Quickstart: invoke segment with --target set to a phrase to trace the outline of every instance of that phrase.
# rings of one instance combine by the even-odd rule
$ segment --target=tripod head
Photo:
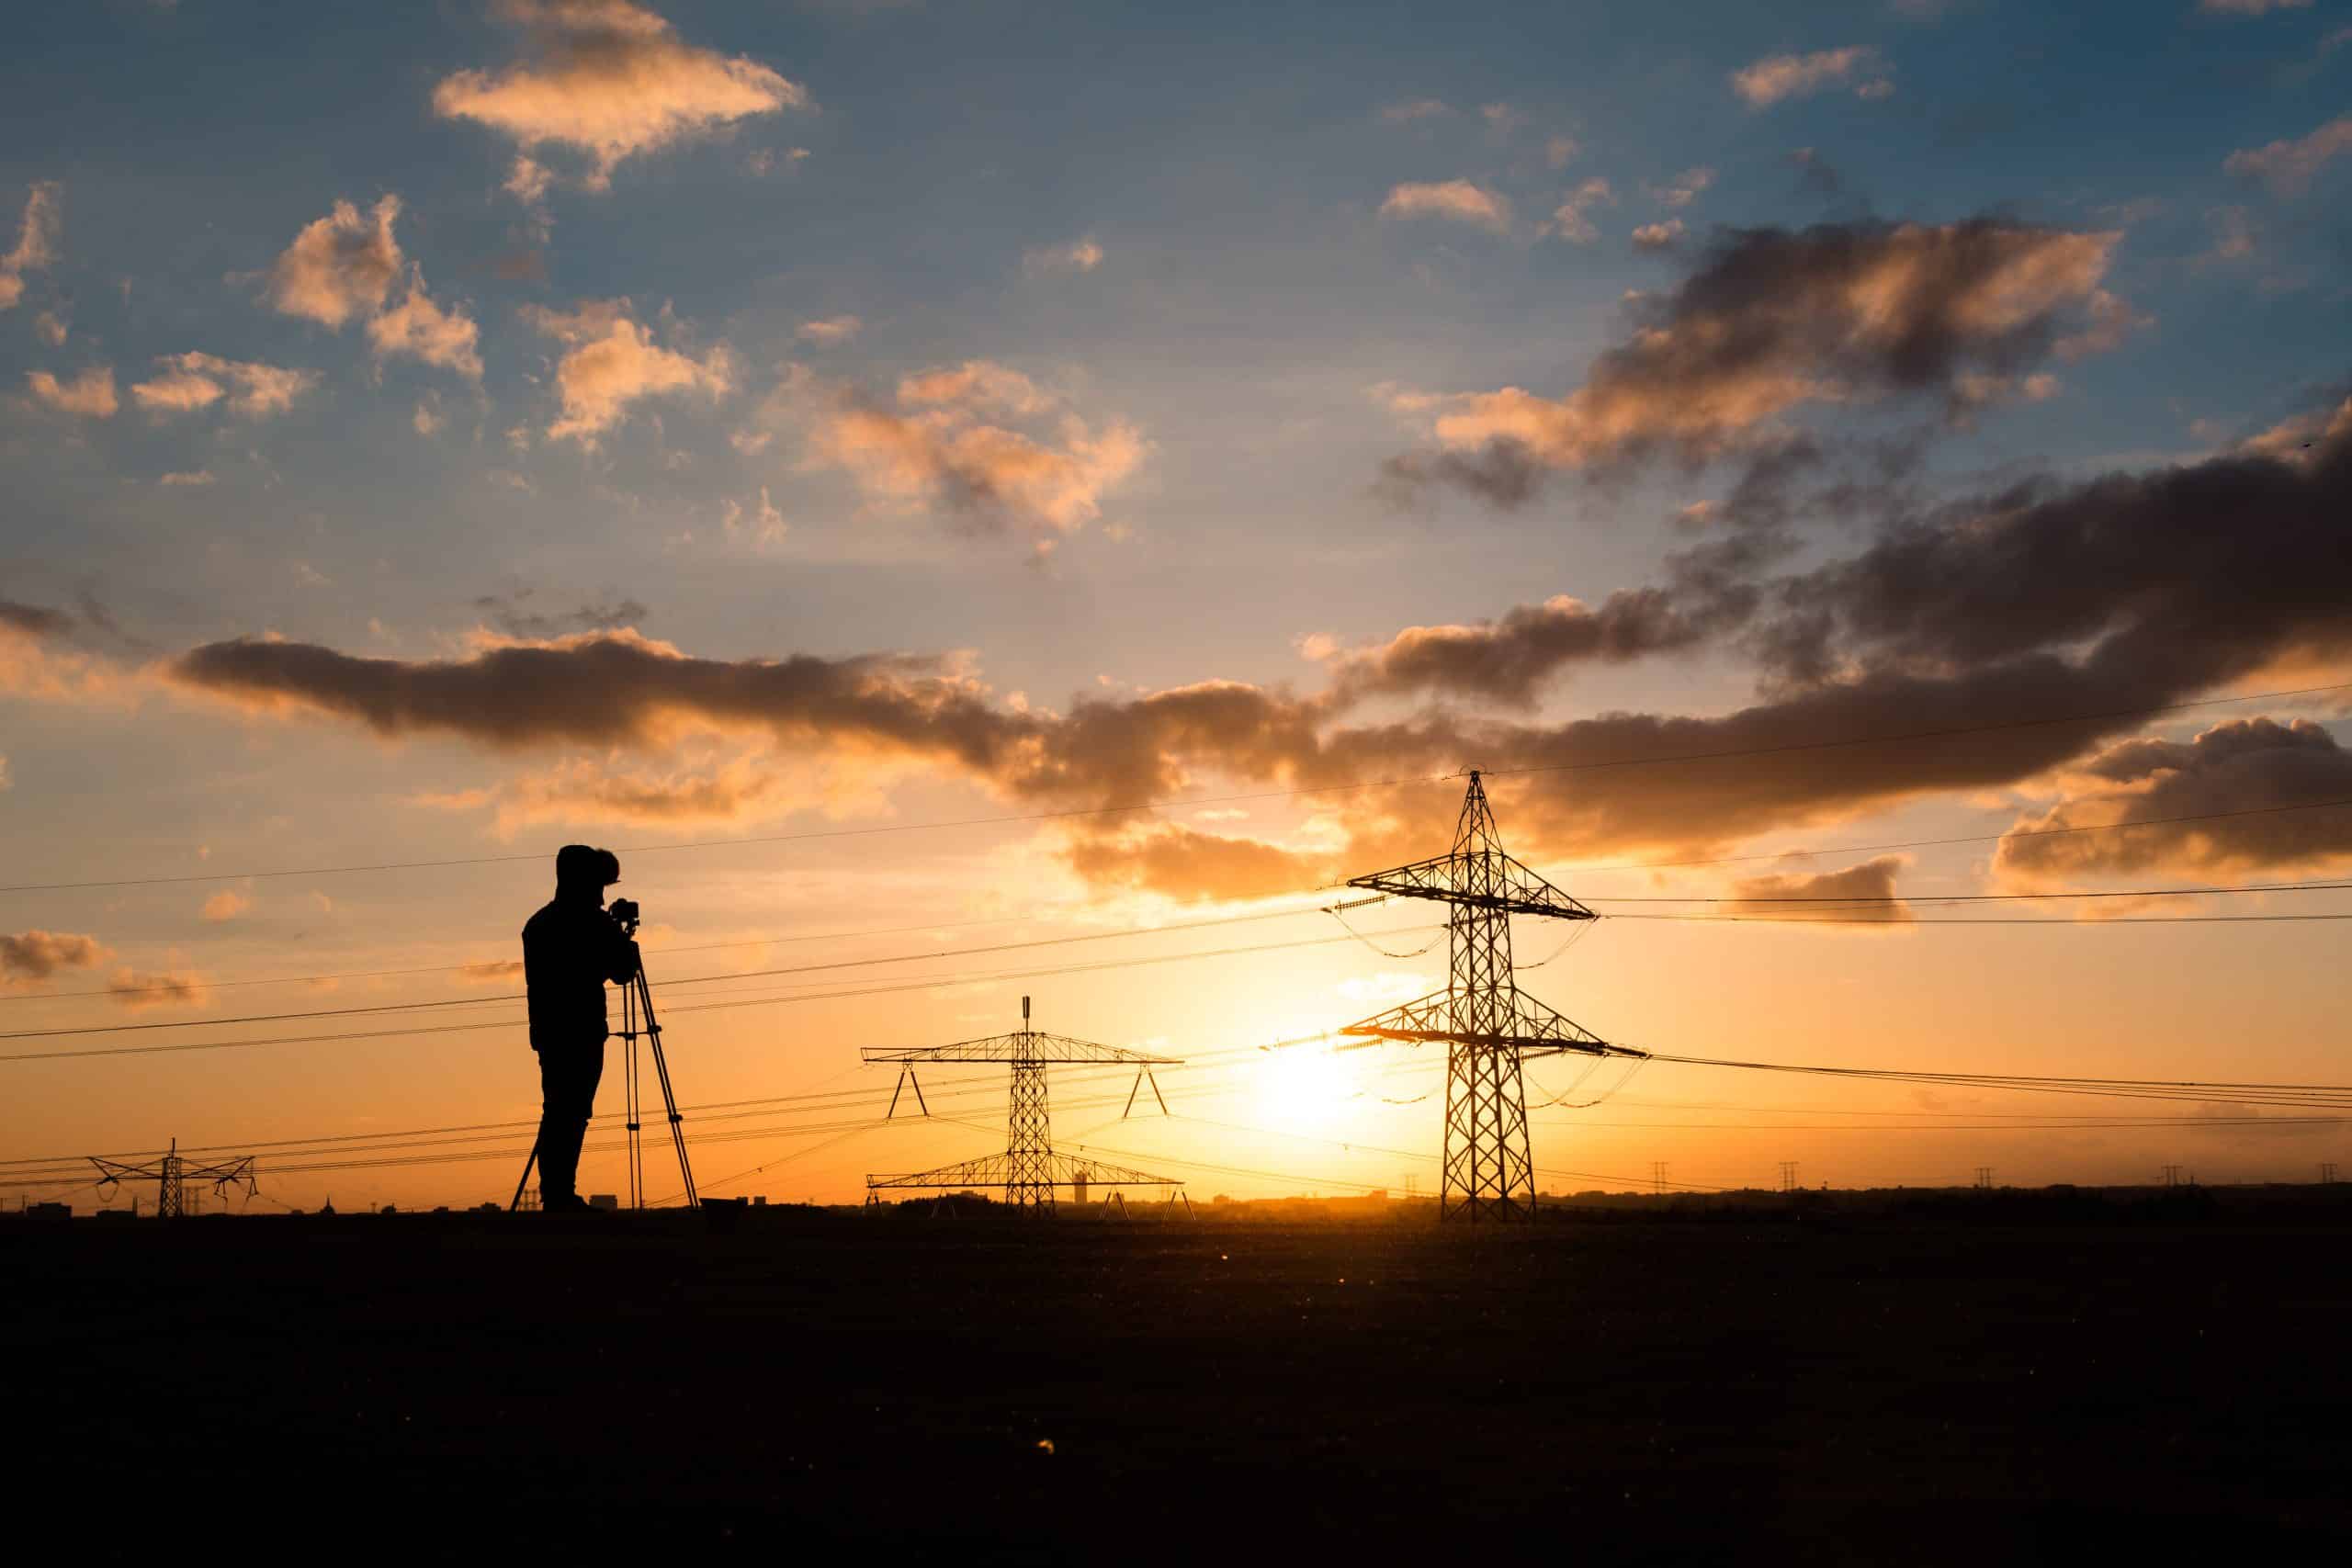
[[[636,901],[625,898],[617,898],[611,901],[605,911],[620,927],[624,935],[633,938],[640,922],[641,909]]]

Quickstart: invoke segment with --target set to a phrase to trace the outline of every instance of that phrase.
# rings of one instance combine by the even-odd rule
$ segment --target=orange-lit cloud
[[[1393,186],[1378,210],[1383,218],[1411,219],[1436,218],[1465,222],[1499,232],[1508,231],[1510,223],[1510,204],[1508,197],[1463,178],[1433,183],[1403,183]]]
[[[1105,254],[1102,247],[1090,236],[1062,244],[1031,248],[1023,254],[1023,271],[1033,276],[1063,273],[1091,273],[1102,265]]]
[[[1866,46],[1851,46],[1804,54],[1783,54],[1764,58],[1731,73],[1730,82],[1736,95],[1752,107],[1767,107],[1791,98],[1807,96],[1829,87],[1851,85],[1857,96],[1866,98],[1884,97],[1894,87],[1875,51]]]
[[[587,188],[606,189],[615,167],[628,158],[680,143],[750,117],[810,106],[806,90],[763,63],[688,44],[654,11],[625,0],[504,0],[503,16],[526,31],[528,57],[499,71],[465,70],[446,78],[435,88],[434,107],[443,117],[473,120],[506,134],[520,149],[509,189],[531,201],[544,193],[549,174],[532,154],[549,144],[585,157]]]
[[[108,951],[92,936],[33,929],[15,933],[0,933],[0,989],[22,989],[36,987],[50,979],[62,969],[90,968],[109,956]]]
[[[823,400],[808,419],[808,460],[848,472],[870,500],[888,506],[931,508],[977,519],[1011,521],[1051,536],[1073,532],[1100,518],[1104,496],[1136,471],[1152,449],[1134,424],[1115,418],[1091,425],[1015,369],[989,361],[970,361],[901,378],[892,408],[843,392]],[[788,384],[783,403],[808,402],[811,386],[804,378]],[[1028,420],[1026,430],[1002,421]]]
[[[1594,176],[1584,180],[1556,209],[1545,230],[1573,243],[1588,245],[1599,238],[1599,231],[1587,214],[1594,206],[1614,206],[1616,199],[1609,181],[1605,177]]]
[[[1896,898],[1895,879],[1907,862],[1900,855],[1885,855],[1831,872],[1775,874],[1736,879],[1734,888],[1740,901],[1724,907],[1727,913],[1885,924],[1911,924],[1917,919],[1910,905]]]
[[[241,640],[197,648],[163,667],[167,682],[257,711],[329,716],[390,736],[446,734],[503,750],[571,751],[625,761],[609,808],[650,816],[664,790],[702,813],[738,808],[752,774],[665,773],[686,736],[742,736],[782,755],[919,765],[1010,799],[1058,807],[1131,806],[1177,797],[1223,779],[1283,789],[1438,774],[1473,760],[1488,769],[1525,852],[1556,856],[1704,848],[1943,793],[2008,787],[2044,775],[2137,727],[2134,711],[2198,695],[2295,659],[2352,658],[2352,536],[2340,525],[2352,492],[2352,437],[2295,463],[2234,454],[2199,465],[2025,489],[1889,524],[1864,550],[1790,576],[1677,574],[1653,601],[1550,602],[1481,626],[1419,629],[1338,661],[1332,692],[1310,697],[1231,681],[1204,681],[1136,696],[1076,696],[1063,713],[994,697],[959,660],[889,654],[851,660],[707,660],[624,630],[485,648],[463,660],[367,660],[310,643]],[[1707,716],[1617,712],[1564,721],[1503,721],[1433,704],[1395,722],[1356,717],[1351,704],[1377,689],[1519,698],[1565,661],[1678,646],[1678,615],[1702,612],[1718,597],[1761,661],[1763,695],[1746,706]],[[1150,828],[1109,817],[1073,844],[1072,864],[1099,881],[1196,897],[1313,875],[1325,855],[1280,841]],[[1365,862],[1445,831],[1444,803],[1427,791],[1352,792],[1332,805],[1328,842]],[[1642,760],[1721,756],[1722,762],[1650,769]],[[798,796],[761,795],[756,810],[781,810]],[[1918,736],[1901,744],[1849,745],[1891,735]]]
[[[2118,232],[2078,233],[1984,219],[1942,225],[1828,224],[1798,232],[1762,229],[1733,234],[1673,293],[1644,302],[1633,338],[1595,359],[1582,386],[1555,400],[1515,387],[1443,400],[1431,427],[1443,454],[1485,454],[1485,487],[1494,499],[1524,498],[1542,470],[1588,468],[1668,448],[1692,461],[1731,451],[1778,415],[1804,404],[1927,394],[1962,408],[1958,380],[1965,375],[2017,375],[2052,349],[2076,355],[2113,346],[2139,320],[2101,286]],[[1464,477],[1423,457],[1391,462],[1391,479]]]
[[[2352,863],[2352,808],[2284,809],[2352,799],[2352,757],[2325,728],[2304,719],[2280,723],[2263,716],[2218,724],[2186,743],[2147,739],[2119,741],[2070,769],[2070,794],[2041,816],[2020,820],[1996,853],[1995,871],[2012,882],[2055,885],[2092,874],[2160,871],[2193,876]],[[2052,829],[2180,818],[2202,818],[2110,832],[2056,832]]]
[[[222,889],[213,894],[205,900],[199,912],[201,919],[209,923],[219,923],[232,920],[247,912],[252,908],[252,900],[249,895],[234,889]]]
[[[379,357],[406,355],[479,381],[484,370],[478,352],[479,326],[461,308],[444,308],[427,295],[421,269],[411,274],[407,292],[397,304],[375,316],[367,325],[371,344]]]
[[[802,321],[795,335],[825,345],[838,344],[854,338],[863,327],[863,321],[853,313],[830,318]]]
[[[698,357],[657,344],[650,329],[631,317],[629,300],[585,303],[575,312],[562,313],[534,306],[525,315],[541,332],[569,346],[557,367],[557,388],[563,413],[546,432],[550,439],[571,439],[593,447],[600,435],[625,419],[631,404],[651,398],[688,395],[716,403],[734,389],[734,361],[725,344],[714,346]]]
[[[0,255],[0,310],[11,309],[21,300],[24,289],[23,274],[54,265],[60,224],[58,213],[60,185],[43,180],[31,185],[15,243],[7,253]]]
[[[157,357],[163,372],[151,380],[131,385],[131,395],[142,409],[160,415],[199,412],[225,400],[229,409],[253,419],[288,411],[296,398],[315,387],[319,378],[315,372],[246,362],[232,362],[199,351]]]
[[[387,194],[365,216],[349,201],[336,201],[329,215],[307,224],[273,265],[270,296],[278,310],[338,330],[355,316],[364,318],[379,309],[401,266],[402,256],[392,230],[401,204],[398,196]]]
[[[209,998],[209,986],[203,976],[192,970],[180,969],[149,972],[123,968],[117,970],[107,987],[116,1002],[135,1011],[164,1007],[200,1006]]]
[[[28,382],[34,398],[42,404],[61,412],[84,417],[110,418],[119,407],[111,367],[92,367],[79,373],[71,381],[60,382],[50,371],[28,371]]]

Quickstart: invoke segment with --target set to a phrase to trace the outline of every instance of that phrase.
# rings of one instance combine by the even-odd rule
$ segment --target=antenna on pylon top
[[[1022,999],[1022,1012],[1024,1027],[1029,1023],[1031,1016],[1031,1006],[1030,998],[1024,994]]]

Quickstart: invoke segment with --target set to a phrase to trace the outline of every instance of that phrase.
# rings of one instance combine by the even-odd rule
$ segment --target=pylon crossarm
[[[995,1154],[918,1173],[869,1175],[865,1180],[869,1190],[931,1190],[1004,1186],[1012,1166],[1008,1155]],[[1044,1156],[1044,1168],[1037,1173],[1044,1184],[1058,1188],[1074,1188],[1081,1178],[1091,1186],[1143,1186],[1181,1188],[1184,1183],[1175,1179],[1164,1178],[1097,1160],[1055,1153]]]
[[[1578,919],[1598,919],[1595,912],[1500,850],[1489,848],[1471,856],[1446,854],[1351,880],[1347,886],[1404,897],[1421,897],[1497,911]],[[1473,892],[1463,889],[1459,868],[1466,859],[1486,861],[1477,883],[1488,890]]]
[[[1545,1005],[1521,993],[1511,991],[1509,1027],[1471,1032],[1453,1027],[1455,1016],[1450,992],[1441,991],[1343,1028],[1339,1034],[1370,1043],[1376,1040],[1413,1043],[1446,1043],[1517,1050],[1521,1056],[1569,1054],[1642,1058],[1649,1054],[1632,1047],[1611,1044]]]
[[[1052,1063],[1120,1062],[1136,1065],[1178,1065],[1181,1060],[1039,1032],[1022,1032],[936,1046],[905,1048],[863,1047],[861,1059],[869,1064],[927,1062],[985,1063],[1029,1062]]]

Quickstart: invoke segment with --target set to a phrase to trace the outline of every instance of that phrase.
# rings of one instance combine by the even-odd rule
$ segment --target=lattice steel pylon
[[[901,1074],[888,1115],[894,1116],[900,1094],[911,1084],[924,1116],[929,1114],[914,1068],[924,1063],[1007,1063],[1012,1069],[1007,1151],[925,1172],[867,1176],[869,1196],[882,1190],[940,1190],[1001,1186],[1008,1205],[1046,1211],[1054,1208],[1056,1189],[1078,1186],[1081,1171],[1094,1182],[1181,1188],[1181,1182],[1088,1159],[1082,1164],[1052,1150],[1046,1070],[1053,1063],[1113,1063],[1135,1065],[1138,1075],[1128,1102],[1148,1080],[1160,1096],[1149,1068],[1180,1061],[1031,1030],[1029,997],[1022,998],[1022,1028],[1014,1032],[939,1046],[901,1049],[866,1047],[862,1053],[865,1062],[900,1064]]]
[[[212,1182],[218,1194],[232,1185],[243,1184],[250,1193],[258,1191],[256,1157],[248,1156],[204,1166],[191,1166],[177,1153],[175,1136],[167,1151],[153,1164],[134,1165],[96,1156],[86,1156],[100,1174],[97,1185],[104,1188],[127,1180],[153,1180],[157,1185],[157,1217],[179,1218],[185,1214],[185,1187],[190,1180]]]
[[[1428,898],[1447,903],[1450,972],[1447,988],[1345,1028],[1343,1035],[1418,1043],[1442,1042],[1449,1046],[1441,1220],[1528,1219],[1534,1212],[1534,1177],[1525,1107],[1522,1064],[1528,1057],[1565,1054],[1642,1058],[1646,1053],[1611,1044],[1519,989],[1513,974],[1510,918],[1513,913],[1577,920],[1597,919],[1592,911],[1504,852],[1479,772],[1473,770],[1450,853],[1349,881],[1349,885],[1397,897]]]

